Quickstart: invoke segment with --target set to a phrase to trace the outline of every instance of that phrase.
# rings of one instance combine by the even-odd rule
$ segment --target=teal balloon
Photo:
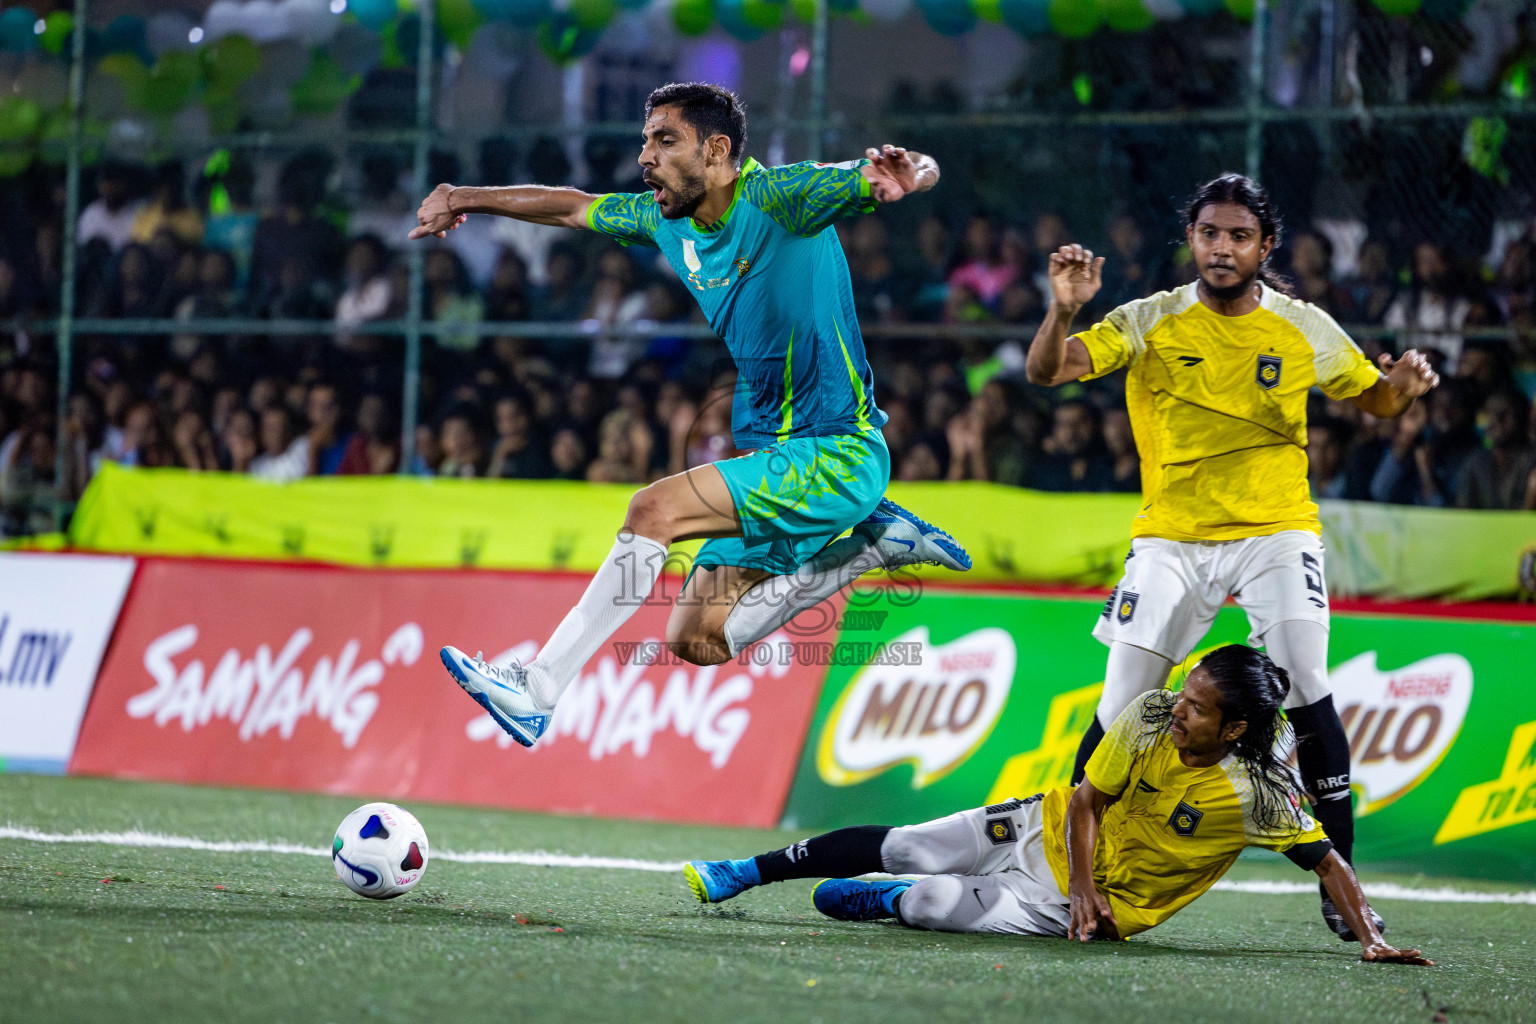
[[[540,24],[553,13],[549,0],[474,0],[474,5],[488,20],[505,22],[522,27],[530,27]]]
[[[776,29],[782,24],[787,4],[768,0],[718,0],[716,7],[716,16],[719,23],[727,32],[740,41],[749,42],[761,37],[765,32]]]
[[[147,41],[147,27],[144,19],[135,15],[121,15],[112,21],[100,35],[100,44],[102,52],[107,54],[122,53],[135,55],[149,64],[154,62],[156,56],[150,51]]]
[[[974,28],[979,18],[969,0],[916,0],[918,7],[927,23],[937,32],[947,35],[960,35]]]
[[[1003,23],[1015,31],[1028,37],[1035,37],[1048,34],[1051,30],[1049,10],[1050,5],[1049,0],[1000,0],[1000,11]]]
[[[1224,0],[1179,0],[1180,4],[1187,13],[1198,16],[1211,16],[1224,9],[1225,5]]]
[[[1422,7],[1423,12],[1427,17],[1444,22],[1456,21],[1462,18],[1471,5],[1471,0],[1423,0]]]
[[[652,0],[615,0],[618,6],[625,9],[636,10],[645,8]]]
[[[34,27],[39,17],[26,7],[13,7],[0,12],[0,51],[20,53],[27,52],[39,46],[39,39]]]
[[[399,10],[396,0],[349,0],[347,9],[366,27],[374,31],[379,31],[394,20]]]

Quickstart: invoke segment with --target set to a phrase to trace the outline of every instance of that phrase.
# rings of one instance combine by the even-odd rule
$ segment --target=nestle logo
[[[1389,678],[1386,695],[1395,699],[1435,698],[1449,695],[1452,685],[1452,678],[1448,673],[1437,675],[1409,675]]]
[[[996,658],[996,652],[987,650],[946,655],[941,661],[940,668],[943,673],[984,672],[991,668]]]

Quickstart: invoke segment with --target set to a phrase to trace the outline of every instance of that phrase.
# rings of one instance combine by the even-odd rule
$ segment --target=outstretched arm
[[[870,162],[860,169],[864,177],[869,181],[872,195],[882,203],[896,202],[908,194],[930,190],[938,181],[940,174],[936,161],[930,156],[886,144],[878,148],[872,147],[866,150],[866,157]]]
[[[1369,961],[1395,962],[1432,967],[1434,962],[1423,957],[1417,949],[1400,950],[1384,943],[1370,912],[1367,901],[1350,866],[1335,851],[1331,851],[1316,869],[1330,897],[1353,932],[1359,938],[1362,948],[1361,960]]]
[[[1413,403],[1416,398],[1425,394],[1439,384],[1439,376],[1432,370],[1426,357],[1412,348],[1395,361],[1385,352],[1377,358],[1383,375],[1372,386],[1351,400],[1363,410],[1379,418],[1394,418],[1403,414]]]
[[[419,226],[410,232],[409,237],[414,240],[432,235],[441,238],[461,224],[470,213],[498,215],[545,225],[585,229],[588,206],[598,197],[571,188],[530,185],[503,187],[461,187],[440,183],[423,201],[418,211]]]
[[[1053,386],[1077,379],[1093,371],[1092,359],[1083,343],[1071,335],[1071,323],[1077,312],[1098,293],[1102,282],[1103,257],[1095,258],[1092,251],[1074,244],[1062,247],[1049,257],[1049,278],[1054,300],[1034,338],[1026,358],[1026,374],[1029,381],[1038,385]]]
[[[1118,938],[1117,923],[1107,899],[1097,889],[1092,872],[1102,812],[1118,798],[1100,791],[1086,780],[1076,788],[1066,811],[1066,839],[1069,873],[1069,940],[1086,941],[1098,938]]]

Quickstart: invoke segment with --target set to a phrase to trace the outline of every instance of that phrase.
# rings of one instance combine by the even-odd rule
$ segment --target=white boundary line
[[[222,853],[266,853],[328,857],[328,848],[258,841],[214,841],[139,831],[52,833],[21,826],[0,826],[0,839],[56,844],[99,844],[126,847],[180,849]],[[670,873],[680,871],[685,863],[553,853],[542,851],[432,851],[431,859],[462,863],[507,864],[547,867],[628,870]],[[1448,887],[1413,888],[1391,883],[1365,883],[1362,888],[1372,898],[1442,903],[1523,904],[1536,906],[1536,891],[1468,891]],[[1212,890],[1267,895],[1284,895],[1316,893],[1316,883],[1261,881],[1217,881]]]

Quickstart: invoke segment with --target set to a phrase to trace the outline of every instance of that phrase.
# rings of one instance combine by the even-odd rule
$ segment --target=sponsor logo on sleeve
[[[1016,835],[1011,816],[987,818],[985,830],[987,836],[993,845],[1002,845],[1016,841]]]

